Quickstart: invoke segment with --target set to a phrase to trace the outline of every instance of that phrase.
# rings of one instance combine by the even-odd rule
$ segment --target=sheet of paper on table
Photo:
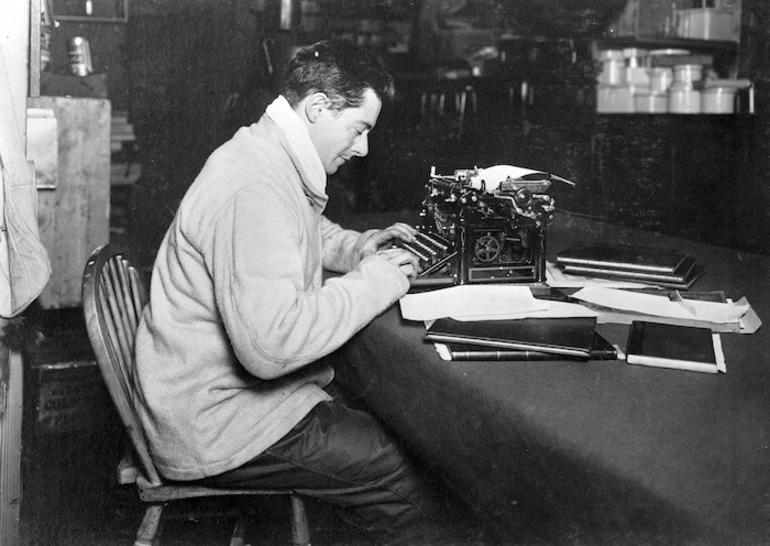
[[[478,284],[456,286],[432,291],[405,295],[399,300],[402,317],[407,320],[426,321],[447,317],[465,321],[494,319],[498,320],[534,317],[597,317],[596,312],[581,305],[572,303],[536,299],[528,286],[509,284]]]
[[[598,321],[627,323],[642,316],[655,317],[660,321],[675,324],[709,326],[714,331],[744,333],[752,333],[760,327],[761,321],[744,297],[737,302],[722,303],[689,299],[685,302],[670,299],[667,294],[643,293],[593,286],[580,289],[572,295],[573,298],[610,311],[607,313],[600,311]]]

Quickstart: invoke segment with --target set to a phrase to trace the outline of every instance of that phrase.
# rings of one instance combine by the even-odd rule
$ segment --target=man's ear
[[[315,92],[309,96],[305,102],[305,112],[308,119],[311,123],[316,122],[324,110],[328,109],[331,103],[331,102],[325,93],[319,92]]]

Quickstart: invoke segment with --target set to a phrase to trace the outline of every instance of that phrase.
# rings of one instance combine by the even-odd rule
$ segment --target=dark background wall
[[[418,208],[429,167],[436,165],[440,171],[502,163],[518,164],[554,172],[579,183],[575,190],[556,189],[557,207],[605,217],[614,221],[752,251],[769,252],[770,191],[766,182],[770,125],[765,105],[770,94],[767,52],[768,8],[758,0],[743,0],[744,23],[739,58],[741,75],[752,79],[756,87],[757,115],[729,117],[596,115],[595,110],[595,69],[590,49],[625,5],[625,0],[521,0],[515,1],[469,0],[451,17],[424,24],[432,0],[319,0],[311,24],[298,24],[299,2],[295,2],[292,29],[279,29],[279,0],[132,0],[127,25],[63,23],[55,35],[52,70],[66,70],[66,37],[78,34],[90,38],[95,71],[107,72],[113,109],[127,111],[136,134],[143,175],[131,192],[130,237],[148,263],[180,199],[211,151],[228,137],[236,127],[256,119],[277,90],[282,68],[296,45],[333,35],[368,41],[383,21],[410,27],[409,51],[384,56],[397,76],[454,62],[446,57],[459,47],[471,48],[483,33],[507,33],[525,39],[510,43],[521,49],[508,51],[508,67],[491,60],[485,67],[486,78],[476,84],[478,110],[461,121],[450,103],[443,117],[420,114],[421,89],[400,78],[397,102],[385,110],[372,137],[369,156],[348,166],[329,181],[332,198],[328,214],[341,221],[349,213]],[[425,48],[425,38],[431,27],[446,39],[441,47]],[[469,24],[478,34],[455,32],[453,41],[445,41],[456,21]],[[525,77],[535,94],[522,104],[517,85]],[[562,47],[567,40],[578,62],[564,62]]]

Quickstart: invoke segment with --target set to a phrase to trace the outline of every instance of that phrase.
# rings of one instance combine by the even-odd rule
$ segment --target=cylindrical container
[[[734,87],[708,87],[702,93],[702,112],[708,114],[732,114],[735,110],[735,100],[737,89]]]
[[[615,87],[613,94],[613,101],[616,113],[634,113],[634,95],[637,89],[634,85],[623,85]]]
[[[596,87],[596,111],[599,113],[614,113],[614,109],[613,96],[614,86],[603,84],[598,84]]]
[[[670,87],[668,93],[668,112],[676,114],[699,114],[701,111],[701,92],[690,85],[680,82],[675,81]]]
[[[87,39],[78,36],[68,40],[68,44],[69,64],[71,73],[78,76],[86,76],[92,73],[92,67],[90,51],[90,47]]]
[[[674,65],[674,81],[685,83],[691,85],[701,80],[703,71],[703,66],[699,64],[686,64],[682,65]]]
[[[602,63],[602,70],[597,79],[597,83],[604,85],[621,85],[626,83],[626,64],[625,59],[621,50],[604,50],[599,53],[599,59]]]
[[[649,69],[650,81],[650,91],[655,94],[665,94],[667,91],[673,80],[673,69],[666,67],[656,67]]]
[[[623,52],[626,64],[626,82],[631,85],[636,86],[645,87],[649,85],[649,76],[647,72],[647,68],[649,64],[649,58],[647,54],[647,50],[636,48],[625,48]]]
[[[621,51],[626,61],[626,66],[629,68],[646,67],[648,64],[648,51],[643,49],[635,48],[627,48]]]
[[[597,113],[634,113],[634,100],[633,95],[635,88],[628,85],[614,86],[599,84],[596,88],[597,96],[596,94]]]
[[[664,93],[655,93],[648,90],[640,90],[634,95],[635,107],[635,113],[647,113],[651,114],[664,113],[668,113],[668,96]]]

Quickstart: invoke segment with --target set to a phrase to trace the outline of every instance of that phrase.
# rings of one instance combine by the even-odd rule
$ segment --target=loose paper
[[[459,319],[474,317],[482,317],[488,319],[502,318],[545,310],[547,306],[547,302],[535,299],[527,286],[505,285],[461,285],[428,292],[404,295],[400,300],[401,313],[404,319],[421,321],[449,317]]]
[[[598,313],[579,304],[557,301],[539,300],[534,297],[528,286],[506,285],[470,285],[456,286],[424,293],[408,294],[401,298],[400,305],[403,318],[409,320],[428,321],[446,317],[462,321],[495,320],[515,319],[533,317],[596,317]]]
[[[666,295],[649,294],[593,286],[582,288],[571,297],[588,303],[616,310],[677,319],[691,319],[696,318],[703,321],[717,323],[736,323],[745,315],[749,308],[748,303],[723,303],[695,300],[688,300],[687,307],[682,306],[678,301],[673,301]]]

